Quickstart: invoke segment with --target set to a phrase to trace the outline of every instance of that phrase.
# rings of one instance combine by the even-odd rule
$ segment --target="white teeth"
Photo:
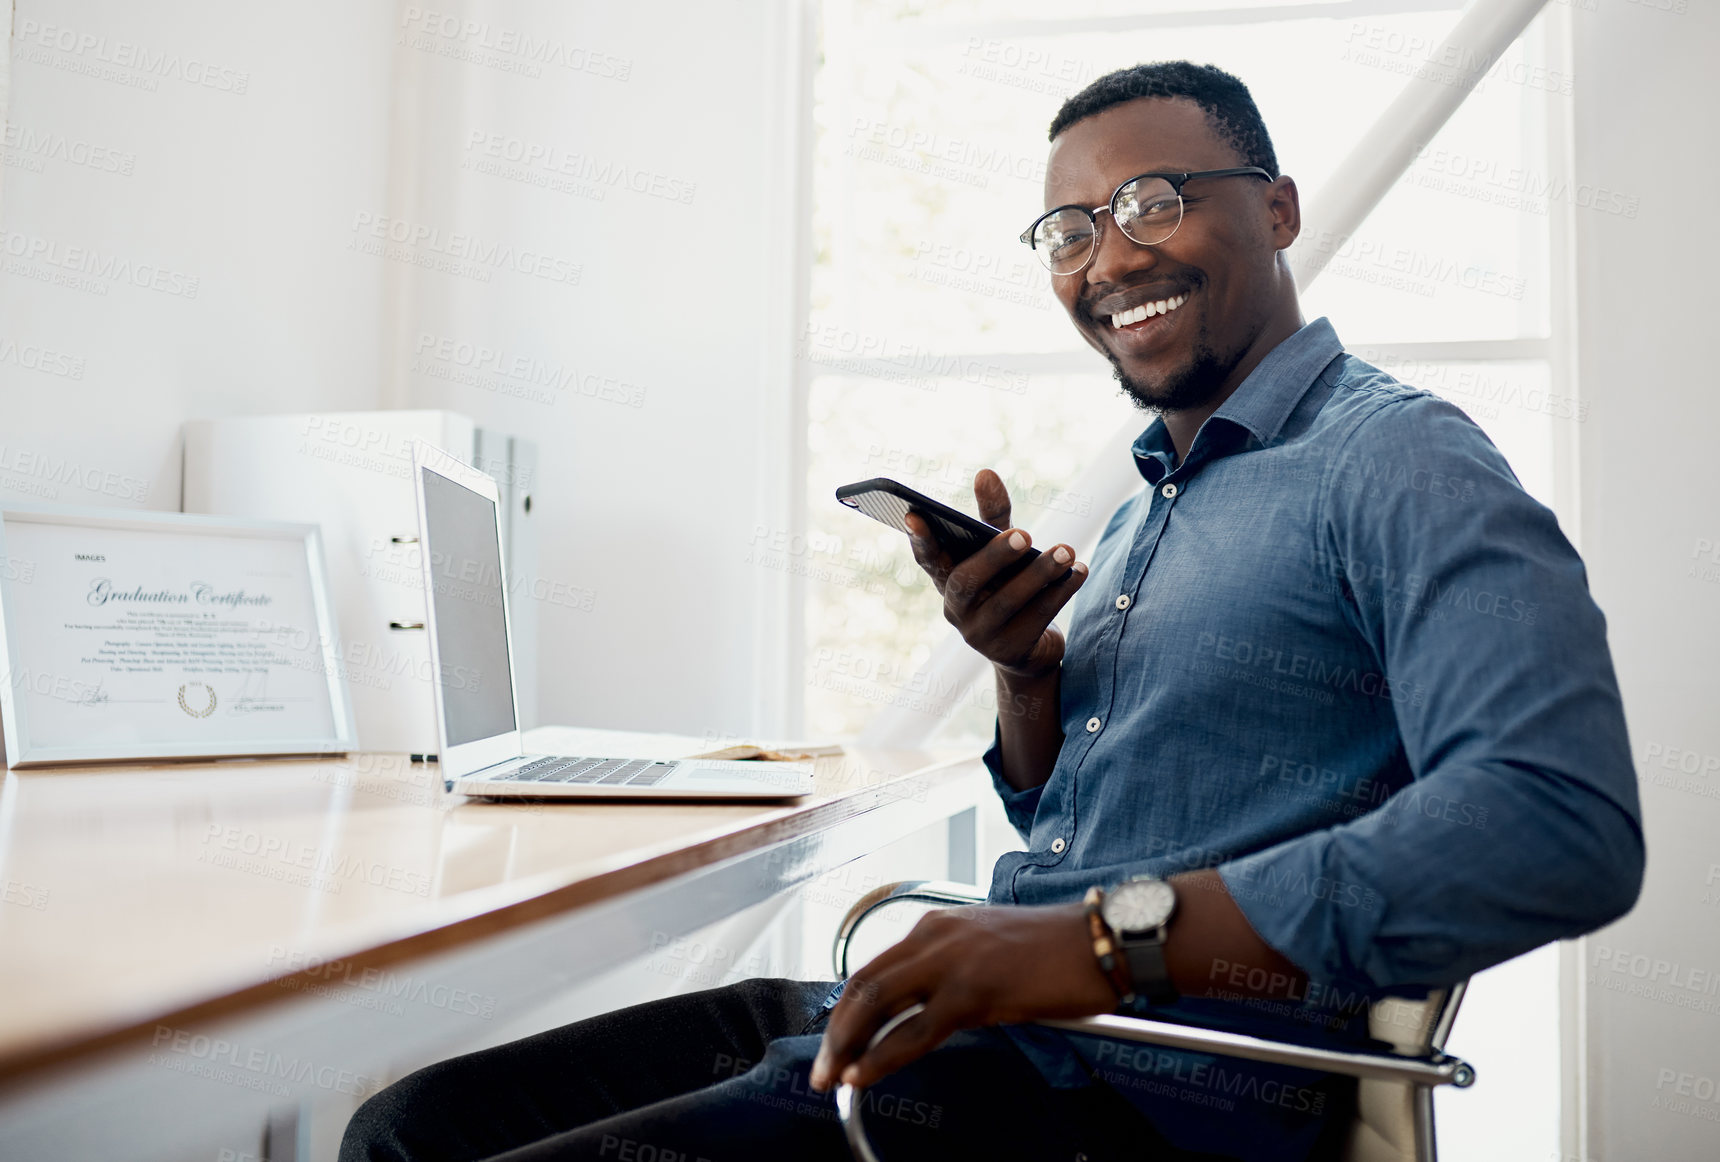
[[[1166,314],[1177,309],[1187,301],[1188,295],[1185,293],[1169,299],[1140,305],[1130,310],[1111,315],[1111,319],[1114,329],[1119,329],[1153,316]]]

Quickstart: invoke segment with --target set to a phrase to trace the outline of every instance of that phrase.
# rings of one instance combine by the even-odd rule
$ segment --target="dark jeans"
[[[807,1079],[827,1014],[822,1005],[832,983],[758,979],[628,1008],[420,1070],[364,1102],[345,1131],[340,1162],[605,1159],[614,1162],[848,1162],[851,1158],[830,1095],[812,1092]],[[1106,1160],[1195,1158],[1169,1148],[1134,1108],[1103,1083],[1067,1090],[1052,1089],[1008,1038],[992,1028],[965,1032],[863,1094],[863,1119],[882,1162],[952,1158]]]

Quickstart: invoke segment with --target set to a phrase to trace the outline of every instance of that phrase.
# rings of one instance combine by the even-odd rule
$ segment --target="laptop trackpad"
[[[715,768],[695,768],[684,772],[681,777],[690,780],[718,782],[736,790],[754,792],[769,791],[786,795],[807,794],[811,787],[801,771],[772,770],[765,767],[760,769],[743,771]]]
[[[741,772],[712,768],[698,768],[685,773],[684,777],[691,779],[710,779],[751,785],[770,780],[761,778],[750,772]]]

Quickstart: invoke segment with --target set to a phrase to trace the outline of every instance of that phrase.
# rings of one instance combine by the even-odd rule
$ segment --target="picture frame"
[[[345,753],[356,749],[356,730],[338,645],[320,529],[314,524],[142,510],[6,502],[0,506],[0,720],[7,767]]]

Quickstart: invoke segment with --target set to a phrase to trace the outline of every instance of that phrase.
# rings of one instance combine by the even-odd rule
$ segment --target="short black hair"
[[[1179,60],[1144,63],[1115,71],[1094,80],[1064,103],[1049,126],[1049,138],[1053,140],[1071,125],[1124,102],[1144,98],[1186,98],[1204,109],[1220,136],[1240,154],[1244,164],[1258,166],[1276,178],[1280,175],[1272,143],[1262,117],[1244,82],[1219,67]]]

